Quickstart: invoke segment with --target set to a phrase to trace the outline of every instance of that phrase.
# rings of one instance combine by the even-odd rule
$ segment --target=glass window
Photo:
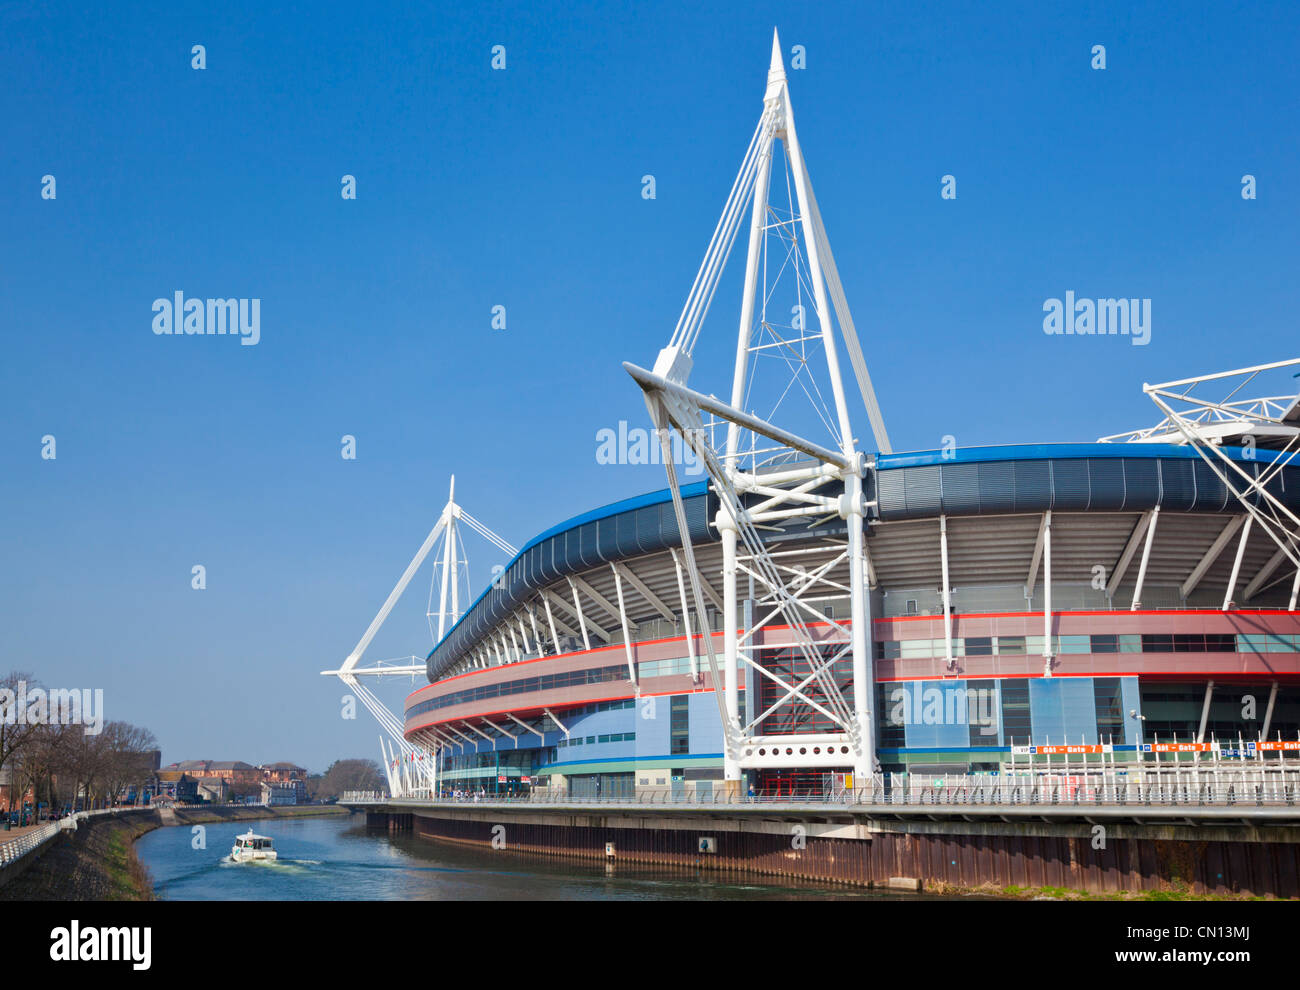
[[[1003,679],[1000,685],[1004,745],[1026,745],[1031,743],[1031,722],[1028,681],[1024,679]]]
[[[999,654],[1011,655],[1024,655],[1026,652],[1026,641],[1024,636],[999,636],[997,639],[997,648]]]
[[[671,696],[670,705],[670,754],[684,754],[689,752],[689,695]]]
[[[1094,683],[1094,697],[1098,736],[1101,743],[1125,744],[1125,733],[1126,721],[1122,705],[1122,696],[1119,678],[1095,678]]]
[[[921,640],[903,641],[900,645],[900,658],[907,659],[915,659],[930,658],[936,655],[934,651],[933,640]],[[939,649],[941,654],[944,649],[942,642]]]

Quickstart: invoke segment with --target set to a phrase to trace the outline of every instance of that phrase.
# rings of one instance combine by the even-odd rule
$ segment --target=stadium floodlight
[[[442,748],[455,744],[436,733],[424,731],[406,738],[403,722],[360,678],[425,674],[427,665],[414,655],[399,661],[380,661],[368,667],[359,666],[362,656],[426,558],[442,538],[441,585],[439,611],[432,613],[432,583],[426,619],[438,615],[438,643],[460,618],[460,584],[469,577],[462,573],[463,560],[458,526],[463,522],[505,553],[515,555],[518,550],[466,512],[455,502],[455,480],[452,476],[448,500],[430,532],[359,641],[338,669],[321,671],[322,676],[337,676],[362,702],[384,729],[392,743],[386,751],[381,737],[381,753],[392,796],[436,793],[436,767]]]
[[[778,35],[774,31],[771,61],[760,119],[674,333],[650,372],[631,363],[624,366],[641,388],[661,443],[693,600],[701,628],[709,629],[699,569],[689,538],[679,480],[670,450],[673,429],[702,462],[721,505],[715,520],[723,548],[723,671],[719,671],[712,635],[702,637],[724,728],[724,778],[734,790],[743,769],[849,765],[860,775],[876,771],[865,520],[864,477],[869,465],[857,444],[837,351],[845,348],[878,449],[889,453],[890,444],[799,145]],[[748,205],[751,212],[739,330],[728,403],[688,386],[701,330]],[[794,705],[817,727],[773,734],[767,723],[779,709]],[[775,701],[764,706],[752,690],[743,723],[738,712],[741,670],[754,684],[770,684]],[[795,535],[802,525],[813,545],[790,549],[763,536],[774,531]],[[826,601],[849,598],[851,623],[828,618]],[[781,650],[794,652],[799,668],[778,667],[772,635],[779,626]],[[781,151],[786,202],[772,196],[776,152]],[[834,676],[837,662],[848,659],[852,667],[851,699],[844,698],[848,685]],[[738,583],[749,588],[746,628],[740,629]],[[776,305],[776,289],[790,291],[795,306]],[[802,415],[792,407],[801,393],[808,400]],[[718,449],[713,438],[725,429],[725,442]],[[753,411],[759,402],[769,409],[765,416]],[[805,423],[825,439],[809,438]]]
[[[1272,492],[1284,468],[1292,465],[1300,451],[1300,394],[1241,399],[1236,396],[1264,373],[1300,365],[1297,358],[1142,387],[1165,417],[1154,427],[1101,438],[1100,442],[1169,443],[1191,446],[1246,511],[1246,528],[1223,604],[1225,611],[1231,606],[1245,540],[1254,524],[1259,526],[1279,548],[1268,568],[1270,575],[1284,557],[1295,567],[1289,609],[1295,611],[1300,590],[1300,518]],[[1227,391],[1223,398],[1212,399],[1191,394],[1207,382]],[[1224,447],[1240,448],[1236,457],[1228,455]],[[1261,589],[1254,583],[1246,591],[1247,597]]]

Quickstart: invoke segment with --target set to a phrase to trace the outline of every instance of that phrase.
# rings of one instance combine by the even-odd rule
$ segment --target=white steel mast
[[[445,537],[441,567],[441,583],[437,641],[441,640],[460,618],[460,592],[463,559],[459,559],[459,523],[464,522],[502,551],[512,556],[518,552],[515,548],[464,510],[455,501],[455,478],[451,478],[449,498],[434,526],[412,559],[358,643],[338,669],[321,671],[322,676],[337,676],[362,702],[384,729],[396,750],[384,763],[391,794],[396,797],[417,790],[436,789],[437,754],[445,742],[433,732],[416,733],[413,742],[405,737],[403,721],[359,678],[424,675],[427,665],[412,655],[405,663],[378,662],[368,667],[359,666],[362,656],[440,537]],[[395,761],[408,769],[406,773],[390,772],[390,765]],[[423,781],[418,785],[404,783],[411,779],[410,770]],[[451,609],[446,608],[450,592]]]
[[[703,637],[724,728],[724,776],[734,792],[744,768],[850,767],[863,776],[876,770],[869,592],[864,526],[867,510],[863,482],[868,465],[858,446],[840,368],[838,344],[843,343],[879,450],[888,453],[890,445],[798,141],[779,39],[774,31],[772,55],[759,123],[675,331],[650,372],[631,364],[623,365],[640,385],[661,440],[697,616],[707,616],[698,567],[689,539],[669,431],[676,429],[705,466],[720,504],[715,521],[723,548],[723,670],[719,670],[711,636]],[[696,342],[748,204],[750,221],[745,277],[729,404],[688,387]],[[747,411],[760,358],[775,356],[784,362],[785,382],[772,413],[778,412],[787,394],[802,392],[819,413],[830,439],[815,441]],[[802,520],[842,520],[843,535],[819,541],[828,554],[809,571],[768,548],[760,531]],[[788,702],[803,705],[833,727],[828,731],[763,735],[766,719]],[[795,675],[774,669],[759,650],[759,633],[767,626],[785,626],[776,645],[797,651],[808,672]],[[793,273],[799,301],[791,325],[781,325],[767,309],[776,280]],[[774,683],[776,702],[762,707],[754,690],[741,719],[739,703],[740,677],[753,672],[752,684]],[[829,620],[815,605],[834,597],[850,600],[850,623],[831,621],[829,635],[810,628]],[[783,148],[788,210],[771,200],[773,152]],[[833,408],[828,408],[807,359],[819,348],[825,355],[821,381],[829,383]],[[754,589],[752,623],[741,629],[739,581]],[[836,663],[851,660],[852,697],[846,700],[834,673]],[[725,445],[719,453],[706,433],[725,422]],[[805,292],[811,295],[817,325],[808,328],[803,317]]]

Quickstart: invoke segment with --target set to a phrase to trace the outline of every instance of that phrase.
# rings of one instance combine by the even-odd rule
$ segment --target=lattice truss
[[[845,347],[879,450],[889,451],[889,443],[798,142],[778,40],[775,36],[762,114],[677,326],[651,371],[624,364],[642,389],[661,443],[697,615],[706,614],[698,563],[690,545],[671,440],[675,430],[704,467],[720,505],[715,523],[722,538],[724,673],[710,637],[704,639],[710,675],[726,692],[715,691],[724,730],[727,779],[737,779],[741,767],[852,764],[862,773],[874,770],[869,641],[866,625],[867,565],[863,530],[865,457],[859,452],[839,367],[839,345]],[[730,403],[687,387],[702,328],[747,208],[751,219]],[[820,714],[835,728],[829,733],[763,736],[762,727],[777,710],[790,705]],[[739,677],[750,672],[774,686],[776,701],[760,707],[755,690],[741,722],[738,703]],[[851,621],[827,618],[825,602],[849,600]],[[738,583],[744,581],[753,619],[740,629]],[[794,651],[803,675],[767,658],[781,651]],[[785,753],[795,740],[827,743],[813,751]],[[835,665],[846,659],[852,662],[852,679],[835,678]]]
[[[464,745],[429,728],[406,737],[403,722],[366,683],[369,678],[424,675],[425,663],[415,656],[360,666],[361,658],[429,554],[442,563],[433,568],[426,617],[433,637],[433,618],[438,617],[435,645],[460,619],[462,583],[468,590],[468,565],[458,527],[465,524],[511,558],[518,551],[456,503],[453,476],[448,501],[435,524],[361,638],[339,669],[320,672],[325,676],[337,676],[374,717],[388,738],[380,737],[381,757],[393,797],[435,788],[439,753],[447,745]],[[438,612],[433,611],[434,588],[438,588]]]
[[[1143,387],[1165,418],[1155,427],[1103,439],[1131,442],[1177,442],[1189,444],[1222,481],[1248,514],[1242,538],[1243,548],[1252,526],[1258,525],[1279,548],[1268,568],[1271,574],[1285,559],[1295,570],[1289,609],[1295,610],[1300,589],[1300,517],[1279,498],[1283,470],[1292,464],[1300,450],[1300,398],[1295,395],[1242,399],[1237,396],[1265,373],[1300,366],[1300,358]],[[1242,447],[1249,459],[1244,463],[1225,452],[1224,446]],[[1206,391],[1216,389],[1227,392],[1222,399],[1205,398]],[[1235,568],[1231,586],[1236,584]],[[1202,395],[1193,394],[1200,386]]]

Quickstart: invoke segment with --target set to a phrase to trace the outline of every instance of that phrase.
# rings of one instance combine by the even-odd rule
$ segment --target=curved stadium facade
[[[668,489],[587,512],[533,538],[464,614],[456,598],[425,665],[429,684],[408,696],[400,726],[404,756],[437,789],[534,790],[580,798],[664,791],[665,797],[832,791],[883,773],[973,773],[1269,758],[1300,749],[1300,464],[1300,402],[1294,394],[1243,401],[1240,391],[1263,374],[1294,372],[1300,358],[1143,388],[1164,416],[1159,426],[1092,443],[893,452],[797,134],[779,40],[775,36],[759,120],[680,317],[650,370],[626,362],[664,452]],[[744,272],[733,364],[698,346],[728,258],[745,231]],[[353,687],[359,657],[438,533],[436,528],[339,674]],[[699,459],[708,481],[683,486],[669,447],[676,438]],[[1129,333],[1127,303],[1104,300],[1123,325],[1106,333]],[[1230,389],[1222,402],[1191,394],[1197,386]],[[444,602],[456,542],[444,543]],[[400,721],[362,693],[394,735]],[[450,501],[438,526],[451,526],[459,509]]]
[[[1267,758],[1258,741],[1300,739],[1300,622],[1294,609],[1294,566],[1195,447],[1160,443],[1097,443],[998,447],[876,455],[864,469],[871,715],[878,769],[884,772],[992,772],[1061,760],[1115,764],[1201,759],[1202,753],[1178,753],[1170,744],[1216,744],[1215,758]],[[705,656],[705,635],[722,651],[724,605],[718,496],[708,482],[681,487],[686,524],[708,602],[709,631],[698,628],[671,491],[653,492],[577,516],[533,538],[427,656],[427,679],[405,702],[405,738],[438,751],[440,787],[507,792],[541,788],[578,797],[659,790],[701,794],[723,786],[723,724]],[[838,754],[813,685],[807,697],[785,698],[777,683],[749,664],[738,677],[740,721],[760,715],[761,739],[790,736],[781,765],[745,770],[743,785],[764,794],[825,788],[853,767],[846,747]],[[843,643],[850,616],[847,565],[833,549],[846,521],[791,519],[763,531],[771,555],[846,593],[818,595],[811,635]],[[800,683],[809,677],[807,654],[791,648],[785,628],[760,622],[748,645],[764,652],[763,667]],[[1267,480],[1267,491],[1292,512],[1300,511],[1300,467],[1285,467]],[[1259,478],[1272,462],[1251,447],[1220,450],[1246,475]],[[750,631],[764,603],[752,586],[737,597],[737,627]],[[852,695],[853,666],[847,657],[832,664],[835,684]]]

